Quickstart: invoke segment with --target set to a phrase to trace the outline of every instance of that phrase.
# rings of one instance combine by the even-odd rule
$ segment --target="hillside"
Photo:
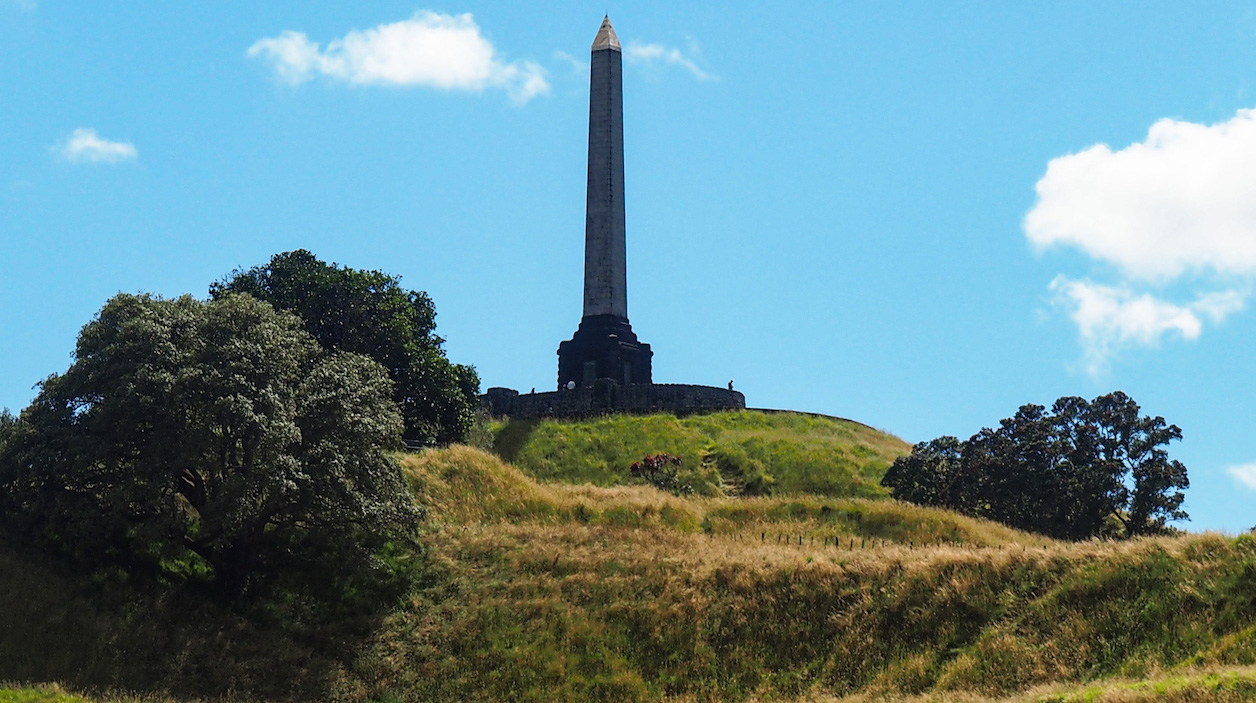
[[[391,622],[399,631],[451,646],[461,657],[429,660],[416,670],[389,672],[424,684],[424,697],[453,699],[457,690],[481,690],[490,698],[511,698],[519,691],[536,691],[536,700],[647,699],[666,694],[719,700],[754,695],[773,697],[908,694],[1011,696],[1032,687],[1113,677],[1143,678],[1174,667],[1247,665],[1256,657],[1256,542],[1208,535],[1109,543],[1059,543],[948,513],[885,501],[770,498],[734,499],[675,498],[647,488],[544,485],[491,458],[464,447],[410,458],[407,468],[441,525],[432,543],[460,596]],[[470,509],[464,496],[491,496]]]
[[[630,465],[648,453],[662,452],[681,457],[694,475],[697,492],[708,495],[790,495],[807,494],[831,497],[884,497],[887,493],[878,482],[894,458],[910,451],[910,446],[898,438],[855,422],[816,415],[754,411],[734,411],[679,417],[665,413],[645,416],[613,415],[584,420],[540,420],[500,422],[494,426],[493,450],[501,457],[541,480],[609,486],[626,482]]]
[[[25,688],[0,689],[0,701],[64,700],[30,682],[57,682],[75,694],[99,686],[135,691],[140,700],[216,700],[231,691],[233,700],[438,701],[737,701],[741,700],[872,701],[905,696],[918,701],[1236,701],[1256,698],[1256,540],[1245,536],[1192,535],[1121,542],[1061,543],[941,510],[919,508],[883,498],[837,497],[784,491],[771,497],[675,496],[649,487],[542,481],[495,456],[467,446],[407,455],[403,465],[418,499],[429,508],[426,540],[432,567],[425,586],[343,637],[315,637],[288,623],[246,622],[214,603],[187,610],[187,600],[124,598],[107,587],[75,583],[65,574],[0,553],[0,680],[26,681]],[[595,445],[596,438],[574,438],[573,424],[538,425],[520,448],[557,447],[556,435]],[[601,446],[621,446],[629,456],[643,449],[619,439]],[[780,430],[744,428],[723,437]],[[590,465],[619,466],[602,455]],[[644,450],[678,451],[690,444]]]

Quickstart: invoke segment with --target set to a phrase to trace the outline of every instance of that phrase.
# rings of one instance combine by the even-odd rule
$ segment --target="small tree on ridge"
[[[1012,418],[1003,419],[997,428],[984,428],[965,442],[947,436],[915,445],[910,455],[897,459],[882,480],[894,497],[919,504],[940,506],[1063,539],[1082,539],[1099,534],[1110,519],[1119,520],[1128,536],[1162,532],[1168,521],[1189,518],[1181,508],[1189,482],[1184,464],[1169,459],[1165,445],[1181,438],[1181,430],[1160,417],[1142,417],[1138,404],[1119,390],[1088,402],[1078,397],[1060,397],[1050,410],[1038,405],[1023,405]]]

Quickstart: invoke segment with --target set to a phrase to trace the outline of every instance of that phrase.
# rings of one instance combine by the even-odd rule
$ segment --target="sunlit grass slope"
[[[9,688],[0,683],[0,703],[89,703],[88,699],[67,693],[59,687],[46,685],[35,687],[14,686]]]
[[[533,476],[546,480],[607,486],[625,482],[631,464],[649,453],[663,452],[679,456],[695,471],[706,469],[696,486],[702,494],[739,493],[753,495],[807,494],[834,497],[880,497],[887,494],[879,482],[888,465],[911,448],[898,438],[852,421],[798,413],[768,413],[757,411],[731,411],[678,418],[667,413],[643,416],[615,415],[583,420],[509,421],[496,426],[494,451]]]
[[[484,451],[454,447],[405,456],[404,468],[418,498],[429,507],[425,539],[432,568],[426,584],[387,611],[344,659],[264,624],[238,622],[214,607],[183,614],[171,604],[146,610],[102,600],[55,572],[5,560],[0,572],[0,678],[28,685],[55,681],[92,701],[115,700],[89,691],[93,684],[134,692],[142,700],[160,700],[172,689],[177,700],[480,701],[929,701],[943,703],[1252,701],[1256,674],[1256,544],[1250,536],[1191,535],[1120,542],[1061,543],[954,514],[878,499],[793,495],[748,498],[676,496],[645,486],[602,486],[544,482]],[[294,695],[281,695],[288,677],[304,671],[309,679]],[[36,655],[19,656],[33,641]]]
[[[952,692],[890,697],[880,692],[873,695],[857,694],[840,698],[822,695],[806,695],[796,700],[807,703],[872,703],[889,700],[911,703],[1242,703],[1256,699],[1256,666],[1204,667],[1179,674],[1160,674],[1141,680],[1109,679],[1089,684],[1040,686],[1026,693],[1003,697],[991,697],[961,692]],[[191,701],[160,696],[139,696],[108,694],[85,696],[73,694],[56,685],[20,686],[6,687],[0,683],[0,703],[196,703]],[[750,696],[746,700],[750,703],[766,700],[758,696]],[[694,700],[686,695],[673,700]],[[382,700],[393,699],[387,695]]]
[[[560,526],[581,531],[585,526],[673,532],[679,535],[703,534],[766,543],[767,535],[783,543],[785,536],[826,544],[838,538],[863,540],[865,547],[877,542],[897,542],[903,545],[958,544],[993,546],[1012,544],[1045,545],[1051,540],[941,509],[925,508],[890,500],[836,499],[805,495],[743,498],[678,497],[647,486],[600,486],[540,482],[497,457],[469,447],[459,446],[406,457],[405,466],[417,499],[431,510],[430,521],[438,528],[485,529],[502,523],[532,526]]]
[[[543,485],[491,456],[463,447],[409,457],[406,470],[433,511],[431,545],[447,590],[394,615],[360,663],[366,679],[391,682],[416,700],[650,700],[833,699],[921,695],[927,700],[1021,700],[1036,687],[1062,687],[1035,700],[1154,700],[1139,680],[1181,683],[1181,700],[1225,700],[1198,667],[1248,681],[1251,672],[1234,668],[1256,663],[1256,545],[1251,538],[1201,535],[1117,543],[1059,543],[943,512],[881,500],[804,498],[678,498],[647,488]]]

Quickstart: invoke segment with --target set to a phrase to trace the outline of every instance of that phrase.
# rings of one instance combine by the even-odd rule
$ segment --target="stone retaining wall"
[[[623,386],[604,378],[591,385],[553,392],[521,394],[512,389],[498,387],[489,389],[481,398],[481,403],[493,416],[526,419],[550,417],[561,418],[575,418],[614,413],[635,413],[668,412],[683,414],[745,408],[745,398],[741,392],[716,387],[680,384],[635,384]]]

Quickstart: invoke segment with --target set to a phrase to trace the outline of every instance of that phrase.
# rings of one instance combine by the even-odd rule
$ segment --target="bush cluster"
[[[630,474],[635,478],[641,479],[661,490],[667,491],[676,495],[688,495],[694,493],[694,487],[690,482],[684,481],[680,475],[680,468],[683,463],[681,457],[663,453],[645,455],[641,461],[633,463],[630,467]]]

